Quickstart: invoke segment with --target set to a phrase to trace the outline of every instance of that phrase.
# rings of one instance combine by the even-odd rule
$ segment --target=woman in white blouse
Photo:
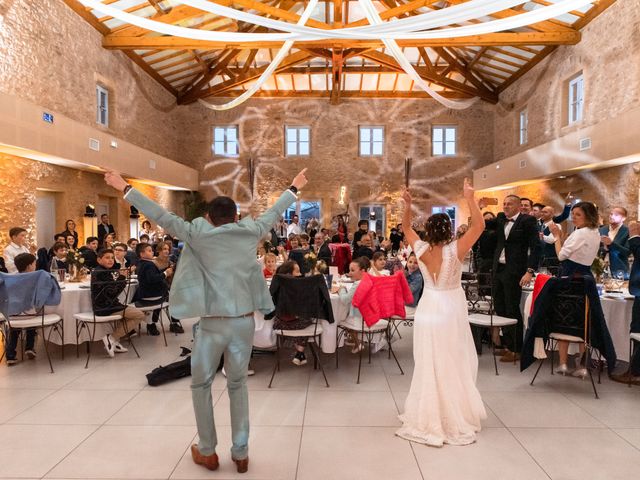
[[[550,232],[554,235],[556,252],[560,261],[560,276],[587,275],[592,276],[591,267],[593,261],[597,256],[600,244],[600,236],[598,228],[598,213],[596,207],[591,202],[579,202],[571,209],[571,219],[577,229],[562,243],[562,233],[558,226],[552,222],[549,226]],[[569,341],[558,341],[560,367],[556,372],[565,375],[570,373],[567,364]],[[571,375],[584,378],[587,374],[587,369],[578,367]],[[584,351],[584,345],[580,344],[581,358]]]

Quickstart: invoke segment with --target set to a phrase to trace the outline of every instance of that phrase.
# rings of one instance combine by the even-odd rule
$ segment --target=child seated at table
[[[348,317],[341,325],[347,328],[347,334],[350,341],[345,341],[345,345],[353,345],[352,353],[357,354],[365,347],[359,342],[358,333],[362,328],[363,319],[359,310],[352,305],[352,301],[359,284],[363,276],[370,268],[370,260],[366,257],[359,257],[350,262],[348,275],[353,281],[352,286],[347,291],[346,287],[342,286],[337,290],[340,300],[343,304],[348,305],[350,309]]]
[[[277,258],[275,254],[271,253],[267,253],[264,258],[264,264],[265,266],[263,270],[263,274],[265,278],[271,278],[275,275],[277,267]]]
[[[32,272],[36,270],[36,258],[33,254],[27,253],[19,253],[14,259],[14,264],[17,270],[17,274]],[[14,366],[18,361],[16,357],[16,347],[22,330],[16,329],[10,329],[9,336],[6,347],[7,366]],[[26,342],[24,354],[30,359],[36,359],[35,347],[36,331],[35,327],[26,330]],[[36,312],[23,312],[28,314]]]
[[[373,254],[371,263],[371,267],[368,273],[373,276],[384,276],[389,275],[389,272],[385,270],[386,260],[386,255],[383,251],[378,251]]]
[[[150,244],[140,243],[136,248],[139,261],[137,267],[137,272],[139,285],[134,298],[136,306],[145,306],[158,305],[162,303],[166,303],[169,289],[166,279],[173,274],[173,269],[170,267],[162,271],[158,268],[154,262],[154,257],[153,248]],[[151,316],[147,318],[147,333],[152,336],[156,336],[160,334],[156,325],[159,319],[161,312],[161,308],[154,310]],[[180,320],[170,320],[170,331],[176,333],[185,333],[179,321]]]
[[[69,269],[67,261],[67,257],[68,249],[66,244],[61,242],[56,242],[52,248],[53,257],[51,263],[51,273],[64,269],[67,273]]]
[[[416,255],[412,252],[407,259],[405,275],[410,289],[413,296],[414,302],[411,304],[406,305],[406,310],[408,315],[415,314],[415,311],[423,290],[423,277],[419,267]]]

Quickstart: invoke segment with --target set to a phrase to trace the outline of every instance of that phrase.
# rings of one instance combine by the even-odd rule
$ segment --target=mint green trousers
[[[194,346],[191,358],[192,390],[192,397],[199,438],[199,452],[204,455],[210,455],[214,453],[218,442],[215,427],[211,387],[222,355],[225,355],[224,365],[227,378],[227,388],[230,401],[230,411],[232,434],[232,443],[231,454],[234,459],[245,459],[248,455],[249,421],[247,374],[252,348],[255,326],[253,315],[231,318],[203,317],[194,331]]]

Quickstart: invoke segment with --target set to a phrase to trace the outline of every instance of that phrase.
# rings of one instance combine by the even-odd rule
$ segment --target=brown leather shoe
[[[494,352],[494,356],[497,356],[501,357],[505,355],[505,354],[509,352],[509,350],[505,348],[500,346],[501,347],[496,346]]]
[[[635,385],[640,385],[640,376],[634,376],[628,372],[626,372],[619,374],[614,374],[610,375],[610,379],[616,382]]]
[[[247,456],[247,458],[240,460],[232,458],[237,467],[237,472],[240,473],[246,473],[248,470],[249,459]]]
[[[191,447],[191,452],[194,463],[201,465],[210,470],[216,470],[219,466],[219,462],[217,454],[213,453],[212,455],[206,456],[202,455],[199,450],[197,445],[193,444]]]
[[[500,359],[500,362],[506,363],[519,361],[518,360],[520,359],[520,354],[509,351],[503,355]]]

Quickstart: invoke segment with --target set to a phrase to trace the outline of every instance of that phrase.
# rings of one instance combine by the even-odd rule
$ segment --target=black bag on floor
[[[150,386],[158,386],[176,379],[186,377],[191,375],[191,360],[190,356],[187,356],[183,359],[167,365],[158,367],[154,369],[149,373],[145,375]]]

